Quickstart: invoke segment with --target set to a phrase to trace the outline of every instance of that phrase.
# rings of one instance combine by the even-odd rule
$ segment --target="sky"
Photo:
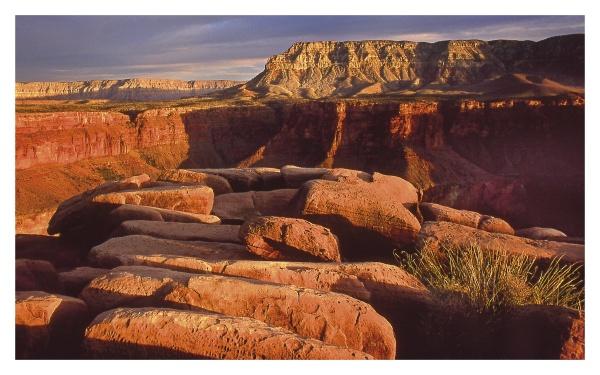
[[[248,80],[262,71],[269,56],[285,51],[296,41],[386,39],[431,42],[452,39],[473,39],[492,40],[496,39],[541,40],[551,36],[584,32],[584,16],[578,16],[16,16],[16,81],[63,81],[147,77],[189,80],[202,79],[219,79]]]

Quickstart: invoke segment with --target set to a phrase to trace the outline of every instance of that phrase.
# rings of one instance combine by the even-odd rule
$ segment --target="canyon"
[[[424,43],[394,41],[300,42],[268,60],[264,71],[248,82],[135,79],[108,81],[17,83],[15,124],[16,208],[16,358],[78,358],[343,359],[584,359],[585,163],[585,99],[583,87],[583,35],[566,35],[536,42],[461,40]],[[429,259],[437,259],[434,274],[466,271],[468,281],[439,287],[426,275]],[[489,291],[491,303],[482,307],[478,298]],[[463,257],[452,261],[452,252]]]
[[[288,164],[303,166],[342,167],[401,176],[423,190],[425,195],[441,203],[509,218],[524,226],[538,225],[554,226],[576,235],[583,235],[583,218],[576,213],[583,208],[584,98],[555,97],[546,99],[406,101],[338,100],[297,102],[289,101],[255,101],[245,105],[204,108],[167,108],[146,110],[134,115],[115,112],[78,112],[18,113],[16,153],[17,179],[17,212],[26,214],[51,208],[74,190],[57,188],[54,198],[48,188],[34,183],[41,173],[59,180],[51,185],[72,186],[76,181],[85,189],[101,181],[103,176],[125,177],[126,173],[156,173],[164,168],[279,167]],[[45,200],[30,205],[31,197],[46,196]],[[86,183],[81,181],[91,170],[97,174]],[[77,165],[88,172],[73,175]]]

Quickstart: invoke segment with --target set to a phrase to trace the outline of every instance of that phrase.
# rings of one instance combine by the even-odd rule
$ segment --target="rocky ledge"
[[[201,358],[224,359],[383,359],[430,358],[584,358],[584,313],[563,307],[537,305],[519,306],[502,316],[491,328],[479,329],[476,322],[440,302],[418,279],[393,263],[392,250],[399,248],[421,250],[426,245],[434,249],[444,240],[460,244],[470,239],[487,252],[509,247],[510,252],[531,255],[542,268],[549,258],[561,255],[564,263],[584,264],[584,245],[570,242],[565,233],[543,228],[515,229],[506,220],[423,201],[417,188],[401,177],[344,169],[286,167],[281,169],[260,168],[169,171],[155,181],[144,175],[104,184],[62,202],[50,221],[48,232],[59,236],[17,236],[16,354],[18,358]],[[540,240],[544,232],[562,241]],[[261,191],[249,190],[260,184]]]

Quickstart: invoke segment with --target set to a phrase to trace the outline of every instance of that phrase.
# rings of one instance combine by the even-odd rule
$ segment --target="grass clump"
[[[555,305],[578,309],[583,309],[584,293],[580,265],[566,265],[561,263],[559,258],[552,260],[548,266],[542,269],[536,266],[535,259],[525,255],[509,254],[504,251],[484,250],[474,243],[463,247],[454,247],[443,243],[438,252],[425,245],[420,253],[411,253],[395,250],[394,255],[402,268],[417,277],[438,297],[447,301],[465,304],[478,313],[499,313],[517,305],[534,304]]]

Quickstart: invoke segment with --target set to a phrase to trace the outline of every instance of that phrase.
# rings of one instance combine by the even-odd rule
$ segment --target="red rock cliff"
[[[277,166],[287,165],[343,167],[400,175],[426,190],[426,198],[455,206],[498,215],[516,221],[517,225],[540,224],[568,227],[570,232],[582,233],[583,219],[575,212],[583,206],[584,143],[584,110],[583,99],[554,99],[543,100],[378,102],[354,100],[350,101],[275,102],[264,105],[194,109],[161,109],[144,111],[131,122],[128,116],[117,113],[83,113],[17,114],[17,169],[50,163],[68,163],[85,158],[123,154],[133,150],[159,146],[182,145],[188,154],[178,165],[193,167]]]

